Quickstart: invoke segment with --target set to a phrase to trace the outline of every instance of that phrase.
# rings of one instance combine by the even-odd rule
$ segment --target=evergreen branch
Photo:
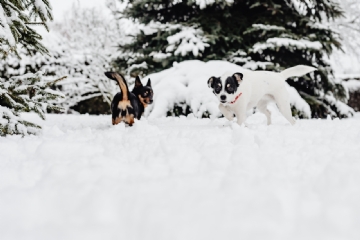
[[[5,85],[0,79],[0,103],[1,107],[6,107],[2,118],[8,119],[8,125],[2,126],[0,130],[2,131],[1,135],[12,134],[20,134],[24,135],[28,134],[37,133],[28,128],[29,127],[40,128],[40,126],[27,122],[23,121],[19,115],[20,112],[34,112],[41,118],[45,120],[46,109],[51,109],[62,110],[61,108],[57,108],[53,103],[49,105],[48,101],[55,100],[62,96],[62,94],[48,88],[53,84],[61,80],[65,79],[65,77],[60,78],[50,83],[47,83],[42,80],[42,73],[41,71],[34,74],[26,74],[22,76],[10,78]]]
[[[46,25],[46,23],[42,22],[28,22],[24,24],[33,25]]]
[[[60,78],[50,82],[46,84],[46,87],[54,86],[57,82],[61,81],[67,78],[67,76],[64,76]]]

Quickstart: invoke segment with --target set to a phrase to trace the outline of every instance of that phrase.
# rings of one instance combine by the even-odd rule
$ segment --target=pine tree
[[[44,121],[46,111],[61,111],[62,109],[55,104],[55,100],[65,96],[61,93],[48,88],[52,86],[57,82],[63,79],[63,78],[52,81],[51,82],[43,81],[42,77],[43,73],[41,71],[34,74],[28,74],[18,77],[13,77],[6,81],[0,78],[0,136],[3,136],[17,134],[25,135],[32,134],[36,134],[41,127],[38,125],[28,121],[24,120],[20,117],[20,113],[25,112],[36,112]]]
[[[52,20],[52,16],[50,4],[48,0],[0,0],[0,57],[6,57],[11,52],[18,53],[18,48],[22,47],[29,50],[35,50],[42,53],[47,53],[47,49],[40,42],[42,38],[31,26],[34,25],[43,25],[47,30],[48,28],[47,22]]]
[[[295,88],[311,107],[313,117],[347,117],[352,115],[352,110],[340,101],[346,101],[346,92],[341,84],[335,81],[332,70],[327,60],[333,49],[341,47],[340,36],[325,24],[331,20],[341,17],[344,13],[334,0],[311,0],[307,1],[293,0],[228,0],[224,1],[190,0],[162,0],[158,1],[146,0],[142,1],[130,0],[127,8],[119,16],[133,19],[140,24],[140,29],[131,43],[119,46],[126,53],[116,61],[119,67],[133,72],[146,74],[168,68],[175,62],[193,59],[206,60],[226,60],[254,70],[261,69],[280,71],[286,68],[301,64],[317,67],[318,71],[301,78],[289,79],[288,83]],[[294,108],[293,114],[301,117],[301,113]]]
[[[53,81],[44,81],[42,72],[36,73],[29,73],[22,76],[7,78],[0,78],[0,136],[16,134],[26,135],[31,134],[36,134],[41,127],[34,123],[24,120],[21,115],[22,112],[35,112],[44,120],[46,111],[58,111],[62,109],[55,104],[58,98],[64,95],[50,89],[55,83],[63,79],[63,78]],[[36,31],[29,26],[34,24],[36,25],[40,24],[47,28],[47,21],[52,20],[51,9],[48,0],[4,0],[0,2],[0,55],[2,58],[2,67],[7,64],[9,60],[8,56],[12,54],[19,56],[19,51],[24,49],[29,52],[35,52],[40,54],[47,53],[47,49],[39,42],[42,38]],[[23,69],[16,69],[22,71]]]

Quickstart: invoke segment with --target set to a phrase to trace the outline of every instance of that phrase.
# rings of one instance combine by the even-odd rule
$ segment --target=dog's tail
[[[127,83],[122,75],[118,73],[114,72],[105,72],[105,75],[110,79],[117,81],[119,86],[122,93],[122,100],[128,100],[129,92],[128,86]]]
[[[286,69],[280,73],[285,79],[289,78],[290,77],[298,77],[302,76],[306,74],[314,71],[317,70],[315,67],[313,67],[302,65],[297,65],[297,66]]]

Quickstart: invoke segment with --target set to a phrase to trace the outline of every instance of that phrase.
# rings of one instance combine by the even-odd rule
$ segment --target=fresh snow
[[[215,3],[217,1],[213,0],[195,0],[195,3],[202,9],[206,8],[209,5],[211,5]],[[225,2],[230,5],[234,3],[234,0],[226,0],[223,2]]]
[[[286,47],[290,46],[295,48],[298,49],[314,49],[318,50],[322,48],[321,42],[317,41],[311,41],[304,39],[296,40],[288,38],[270,38],[266,40],[266,43],[256,43],[253,47],[252,51],[255,52],[262,52],[263,50],[270,49],[275,49],[281,47]]]
[[[350,92],[355,92],[360,90],[360,81],[358,80],[350,80],[348,81],[344,81],[343,84],[348,90]]]
[[[44,0],[34,0],[33,3],[34,1],[34,5],[40,13],[41,12],[42,12],[44,17],[45,21],[49,21],[52,20],[52,16],[50,19],[47,13],[50,12],[51,14],[52,9],[50,3],[48,8],[43,1]]]
[[[9,45],[6,44],[2,44],[1,43],[0,48],[5,52],[9,51],[9,46],[11,46],[12,47],[16,46],[15,45],[15,40],[10,28],[10,24],[12,24],[12,19],[7,17],[3,8],[1,4],[0,6],[0,39],[5,42],[8,42]],[[12,11],[10,15],[14,15],[16,11]]]
[[[258,24],[253,24],[252,27],[258,30],[271,31],[285,31],[286,29],[284,27],[272,25]]]
[[[64,115],[49,115],[41,135],[28,137],[10,136],[0,139],[0,239],[9,240],[22,239],[51,240],[64,239],[70,240],[88,239],[164,240],[175,239],[183,240],[252,239],[330,239],[334,240],[357,239],[360,233],[359,223],[360,209],[360,114],[355,118],[343,120],[300,120],[292,127],[276,112],[273,116],[274,125],[266,126],[266,117],[258,113],[248,118],[248,127],[241,127],[224,119],[198,119],[194,117],[143,119],[130,128],[123,125],[111,126],[111,116]],[[34,115],[25,115],[31,120]]]
[[[142,31],[146,35],[150,35],[155,33],[159,31],[173,31],[177,30],[177,33],[166,38],[169,44],[166,50],[168,55],[170,51],[175,55],[179,55],[184,56],[190,52],[196,57],[200,55],[199,53],[204,51],[205,48],[210,46],[207,42],[210,40],[204,36],[204,32],[200,29],[193,26],[191,27],[183,26],[180,24],[172,24],[168,23],[164,24],[157,22],[152,21],[146,25],[142,24],[138,25],[134,24],[131,28],[133,32],[128,34],[134,35],[133,31],[137,32]],[[156,59],[160,59],[168,57],[165,53],[152,53],[151,55]]]
[[[182,27],[180,32],[168,37],[167,40],[169,44],[169,45],[165,51],[170,52],[174,51],[174,54],[177,55],[185,56],[186,55],[191,51],[196,58],[199,54],[199,52],[203,52],[205,48],[211,46],[207,43],[208,39],[207,38],[203,36],[203,31],[199,29],[196,29],[192,27]],[[176,49],[175,51],[173,50]]]

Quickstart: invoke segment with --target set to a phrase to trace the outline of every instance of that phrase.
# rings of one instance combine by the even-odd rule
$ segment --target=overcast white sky
[[[70,9],[74,3],[76,4],[80,4],[81,7],[103,7],[105,10],[105,0],[50,0],[51,5],[53,9],[54,19],[56,21],[61,20],[68,9]]]

